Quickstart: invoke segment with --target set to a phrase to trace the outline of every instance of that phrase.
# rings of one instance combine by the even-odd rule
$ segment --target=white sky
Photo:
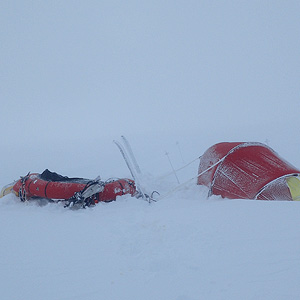
[[[196,132],[195,138],[200,140],[202,136],[213,136],[216,141],[234,138],[238,140],[260,140],[275,134],[279,141],[292,143],[292,147],[299,146],[300,70],[300,1],[240,1],[111,1],[23,1],[6,0],[0,2],[1,74],[0,89],[1,105],[0,136],[5,144],[37,144],[41,141],[46,141],[90,138],[97,139],[104,135],[112,139],[122,134],[156,135],[160,133],[169,134]]]

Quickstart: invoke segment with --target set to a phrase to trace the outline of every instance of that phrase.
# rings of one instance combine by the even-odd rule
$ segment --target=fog
[[[119,154],[113,150],[112,140],[123,134],[129,136],[142,161],[149,158],[149,154],[142,156],[145,148],[155,156],[163,155],[178,142],[191,159],[200,154],[212,144],[221,141],[256,141],[267,142],[299,167],[300,159],[293,155],[300,146],[298,136],[300,54],[300,5],[298,1],[68,1],[2,1],[0,5],[1,47],[1,78],[0,89],[1,105],[0,134],[2,141],[1,153],[3,172],[0,182],[4,183],[28,171],[40,171],[47,167],[63,172],[73,172],[78,176],[84,165],[86,169],[83,175],[93,177],[98,169],[103,169],[103,159],[111,169],[103,172],[111,173],[119,170],[119,162],[114,166],[113,160]]]

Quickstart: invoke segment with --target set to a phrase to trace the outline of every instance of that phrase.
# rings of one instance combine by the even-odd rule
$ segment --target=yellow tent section
[[[300,201],[300,180],[299,176],[291,176],[286,179],[291,195],[293,200],[296,201]]]

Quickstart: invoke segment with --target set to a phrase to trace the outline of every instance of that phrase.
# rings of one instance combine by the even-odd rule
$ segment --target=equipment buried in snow
[[[282,158],[273,150],[269,147],[261,143],[247,142],[223,142],[211,146],[201,157],[198,172],[198,185],[206,185],[209,189],[209,196],[216,195],[232,199],[282,200],[300,200],[300,170],[296,168]]]
[[[155,198],[154,200],[154,195],[160,195],[158,191],[154,191],[150,194],[145,193],[143,186],[141,184],[140,179],[141,171],[136,159],[134,155],[131,147],[128,141],[125,136],[122,136],[122,138],[123,144],[115,140],[113,141],[118,148],[131,174],[134,180],[136,188],[137,191],[135,195],[138,198],[142,197],[141,198],[149,202],[154,201],[156,202]]]
[[[25,176],[9,185],[5,186],[0,193],[0,198],[11,192],[12,192],[19,197],[22,202],[31,199],[36,199],[41,198],[56,202],[64,202],[66,207],[72,206],[83,207],[93,205],[99,202],[109,202],[115,200],[117,196],[121,196],[126,194],[135,195],[136,193],[136,189],[134,181],[130,179],[110,179],[106,181],[102,181],[98,178],[92,180],[81,178],[71,178],[57,174],[46,169],[42,174],[34,173],[29,173]]]

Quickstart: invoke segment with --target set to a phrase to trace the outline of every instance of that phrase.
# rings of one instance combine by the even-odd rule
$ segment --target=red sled
[[[109,202],[115,200],[117,196],[121,196],[127,194],[133,195],[136,193],[136,189],[134,181],[126,178],[120,179],[112,179],[104,182],[99,180],[95,181],[82,178],[71,178],[57,174],[46,169],[42,174],[36,173],[31,173],[27,175],[14,183],[11,190],[13,192],[23,201],[31,199],[42,198],[52,200],[66,200],[75,199],[74,196],[86,191],[87,187],[91,188],[93,184],[97,184],[98,189],[99,191],[90,195],[89,199],[89,205],[101,202]]]

